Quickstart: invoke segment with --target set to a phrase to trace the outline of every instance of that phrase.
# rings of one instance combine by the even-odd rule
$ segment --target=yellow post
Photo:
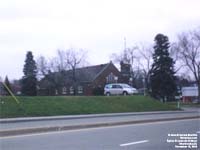
[[[17,104],[21,103],[19,101],[8,87],[3,81],[2,83],[6,89],[7,89],[9,93],[15,100]]]

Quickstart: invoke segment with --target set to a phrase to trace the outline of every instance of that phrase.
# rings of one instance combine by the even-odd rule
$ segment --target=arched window
[[[82,86],[78,86],[78,94],[82,94],[83,92],[83,87]]]
[[[116,83],[118,79],[117,75],[116,77],[112,72],[106,77],[106,82],[109,83]]]
[[[72,85],[70,88],[70,94],[74,94],[74,89]]]
[[[62,94],[67,94],[67,89],[68,88],[64,87],[62,89]]]

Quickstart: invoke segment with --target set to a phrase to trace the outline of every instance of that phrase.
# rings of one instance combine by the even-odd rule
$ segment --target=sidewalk
[[[59,116],[49,117],[36,117],[22,118],[0,119],[0,137],[7,136],[23,134],[37,133],[42,132],[58,131],[63,130],[70,130],[87,128],[96,127],[112,126],[116,125],[131,124],[139,123],[154,122],[161,121],[178,120],[187,119],[200,118],[200,112],[197,110],[193,110],[189,109],[191,110],[179,111],[169,111],[147,112],[125,113],[104,114],[82,115]]]
[[[3,123],[13,123],[22,122],[39,121],[58,120],[75,119],[91,118],[108,117],[128,116],[141,115],[159,114],[169,114],[174,113],[172,114],[181,113],[191,113],[198,112],[198,110],[196,109],[183,108],[183,110],[178,111],[159,111],[141,112],[119,113],[111,113],[99,114],[95,114],[77,115],[73,115],[57,116],[53,116],[35,117],[26,117],[14,118],[10,118],[0,119],[0,124]]]

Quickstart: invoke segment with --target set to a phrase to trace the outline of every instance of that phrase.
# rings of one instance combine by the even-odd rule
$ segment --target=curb
[[[102,114],[94,114],[80,115],[76,115],[60,116],[52,116],[40,117],[36,117],[20,118],[12,118],[0,119],[0,123],[12,123],[23,122],[40,121],[57,120],[64,120],[77,119],[92,118],[109,117],[115,117],[124,116],[141,115],[145,115],[162,114],[169,114],[186,113],[193,113],[198,111],[156,111],[153,112],[142,112],[126,113],[118,113]]]
[[[195,119],[200,118],[200,116],[192,116],[188,117],[182,117],[174,118],[156,119],[139,120],[131,121],[120,122],[106,123],[89,124],[83,125],[74,125],[66,126],[68,125],[60,126],[45,127],[35,128],[30,128],[14,130],[6,130],[0,131],[0,137],[5,137],[21,135],[33,134],[40,133],[50,132],[61,131],[66,131],[82,129],[93,128],[103,127],[116,126],[123,125],[136,124],[143,123],[160,122],[167,121],[180,120],[191,119]]]

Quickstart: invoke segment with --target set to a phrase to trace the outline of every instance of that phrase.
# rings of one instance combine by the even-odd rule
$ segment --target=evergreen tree
[[[156,98],[159,99],[164,102],[167,101],[173,100],[177,90],[175,80],[174,64],[173,60],[169,55],[168,48],[169,50],[170,44],[168,38],[168,37],[162,34],[157,34],[154,40],[155,42],[153,58],[154,63],[153,61],[151,72],[150,70],[150,81],[151,91],[151,95]]]
[[[22,94],[24,95],[35,96],[37,94],[36,87],[37,83],[37,79],[36,77],[37,71],[36,62],[35,62],[31,51],[28,51],[26,55],[26,57],[25,64],[23,69],[24,75],[22,79]]]
[[[6,89],[9,88],[12,92],[11,85],[7,76],[6,77],[4,83],[7,87],[8,88],[4,87],[4,91],[6,92],[6,95],[9,95],[9,91]]]

